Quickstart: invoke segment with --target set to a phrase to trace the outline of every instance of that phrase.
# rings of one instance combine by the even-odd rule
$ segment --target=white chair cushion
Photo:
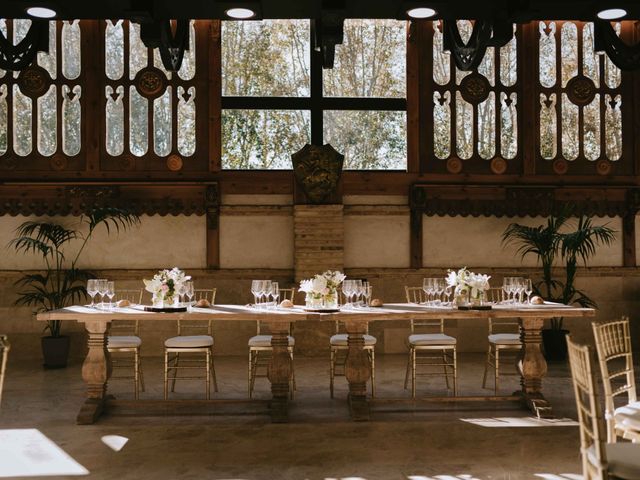
[[[334,334],[330,339],[330,344],[336,346],[347,346],[348,342],[348,334]],[[376,345],[377,339],[371,335],[365,334],[364,336],[363,334],[365,346],[371,346]]]
[[[249,347],[270,347],[271,343],[272,335],[257,335],[250,338],[248,342]],[[288,342],[289,346],[295,346],[295,340],[292,336],[288,336]]]
[[[489,343],[503,345],[520,345],[521,343],[519,334],[503,333],[499,334],[492,334],[488,336]]]
[[[617,427],[628,430],[633,430],[640,434],[640,402],[634,402],[618,408],[614,410],[614,422]]]
[[[422,346],[445,345],[454,345],[458,342],[455,338],[441,333],[436,333],[434,334],[414,334],[409,336],[409,344],[412,346]]]
[[[135,348],[140,347],[141,343],[142,343],[140,337],[136,336],[108,336],[108,349],[117,348]]]
[[[629,480],[633,480],[640,479],[640,455],[638,455],[640,451],[640,445],[626,442],[605,444],[609,473],[617,478]],[[593,444],[587,451],[587,455],[590,462],[596,465],[599,463],[595,453],[595,448]]]
[[[165,347],[174,348],[193,348],[206,347],[213,346],[214,342],[213,337],[206,335],[196,335],[192,336],[178,336],[169,338],[165,342]]]

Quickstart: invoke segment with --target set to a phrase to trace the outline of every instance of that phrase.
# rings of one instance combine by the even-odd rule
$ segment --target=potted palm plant
[[[588,261],[595,253],[598,245],[610,245],[615,239],[615,231],[607,226],[594,225],[591,217],[584,215],[576,218],[571,215],[573,208],[567,207],[556,215],[550,215],[545,225],[533,227],[513,223],[509,225],[502,235],[503,244],[512,244],[516,246],[519,255],[523,258],[530,254],[535,255],[542,268],[542,279],[533,283],[534,293],[548,300],[570,305],[575,304],[585,307],[596,307],[596,303],[584,292],[576,288],[575,284],[578,262],[582,261],[585,267]],[[542,331],[545,355],[548,360],[565,360],[567,353],[566,340],[567,330],[563,329],[563,317],[551,319],[551,328]],[[563,279],[554,276],[553,268],[557,260],[563,261],[565,268]]]
[[[86,282],[91,272],[77,268],[77,263],[89,240],[100,225],[104,225],[108,233],[114,228],[118,231],[140,223],[138,216],[126,210],[112,207],[101,207],[81,216],[79,224],[72,228],[50,221],[29,221],[22,224],[16,229],[16,236],[8,245],[18,253],[38,255],[43,261],[43,271],[35,273],[26,273],[15,282],[19,291],[15,306],[36,306],[35,313],[57,309],[79,302],[86,298]],[[61,321],[48,321],[44,330],[49,334],[42,337],[42,348],[45,368],[61,368],[66,366],[69,352],[70,338],[61,334]],[[69,262],[67,255],[71,243],[79,242],[79,249]]]

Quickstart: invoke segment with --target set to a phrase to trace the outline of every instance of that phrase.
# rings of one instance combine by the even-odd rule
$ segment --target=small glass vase
[[[454,302],[455,306],[458,307],[469,307],[470,304],[469,293],[467,290],[462,290],[455,293]]]
[[[173,296],[153,295],[152,300],[152,304],[154,308],[163,308],[174,307],[178,306],[178,298]]]
[[[315,296],[311,294],[307,294],[305,301],[306,308],[313,309],[322,309],[324,304],[322,296]]]
[[[472,306],[476,307],[480,307],[484,305],[485,303],[485,292],[483,291],[478,291],[476,296],[470,298],[470,302]]]
[[[333,291],[333,292],[323,296],[323,308],[328,309],[337,309],[338,307],[338,298],[337,291]]]

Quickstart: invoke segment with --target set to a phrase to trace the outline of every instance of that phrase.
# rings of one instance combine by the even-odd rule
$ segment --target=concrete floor
[[[336,399],[329,399],[327,360],[320,358],[296,358],[297,395],[291,407],[290,424],[270,424],[263,402],[215,407],[211,415],[166,416],[152,410],[139,410],[135,416],[125,409],[114,411],[92,426],[75,426],[75,418],[85,392],[80,376],[80,364],[71,364],[67,369],[44,371],[37,362],[10,361],[0,417],[0,434],[3,429],[37,428],[88,470],[90,479],[117,479],[306,480],[348,479],[353,480],[468,480],[541,478],[554,480],[581,478],[577,426],[564,426],[488,428],[460,420],[465,418],[530,417],[530,413],[514,403],[458,403],[454,405],[422,403],[387,403],[382,399],[394,397],[410,398],[403,388],[405,356],[380,354],[377,359],[378,402],[372,406],[372,420],[366,424],[349,422],[344,378],[337,379]],[[575,418],[575,407],[567,365],[551,364],[544,389],[558,416]],[[246,398],[246,359],[242,357],[223,357],[216,360],[220,393],[213,398]],[[489,393],[481,388],[483,357],[478,354],[463,354],[459,360],[461,394],[476,395]],[[147,390],[141,398],[162,398],[161,358],[144,358],[144,368]],[[420,379],[420,395],[445,395],[443,378]],[[203,398],[201,384],[186,381],[179,385],[175,398]],[[133,398],[129,381],[113,379],[110,390],[118,399]],[[100,441],[104,435],[122,435],[129,441],[118,453]],[[267,380],[258,380],[257,399],[269,399]],[[513,392],[518,386],[517,376],[504,378],[504,393]]]

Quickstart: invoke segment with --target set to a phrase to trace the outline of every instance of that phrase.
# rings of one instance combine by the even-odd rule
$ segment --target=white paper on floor
[[[90,472],[81,465],[37,429],[0,429],[0,478],[34,476],[73,475],[86,475]]]
[[[492,418],[461,418],[460,420],[465,422],[484,427],[494,428],[503,427],[550,427],[559,426],[563,427],[570,426],[579,426],[579,423],[569,418],[549,419],[545,419],[534,417],[494,417]]]
[[[101,438],[102,442],[106,445],[113,450],[117,452],[121,450],[128,441],[127,437],[116,435],[106,435]]]

